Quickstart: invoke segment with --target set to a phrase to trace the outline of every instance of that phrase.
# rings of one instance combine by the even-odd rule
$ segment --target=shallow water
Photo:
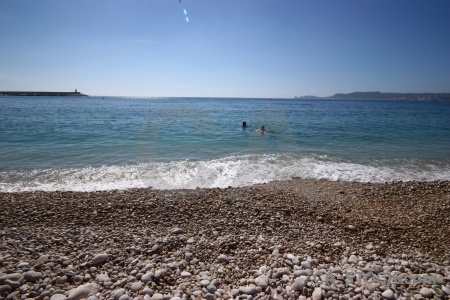
[[[0,97],[0,191],[46,190],[96,190],[152,186],[156,188],[181,188],[239,186],[295,177],[379,182],[395,180],[423,180],[450,179],[450,102],[394,101],[358,101],[271,99],[143,98],[95,97],[82,98],[70,97]],[[262,133],[256,131],[263,123],[271,132]],[[241,123],[247,121],[248,128],[243,129]]]

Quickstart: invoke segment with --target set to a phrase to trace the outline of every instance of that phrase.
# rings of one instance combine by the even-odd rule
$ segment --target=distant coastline
[[[76,90],[73,92],[47,92],[27,91],[0,91],[0,96],[79,96],[84,97],[89,96],[81,93]]]
[[[355,92],[347,94],[340,93],[327,97],[305,96],[298,97],[294,97],[294,99],[324,99],[347,100],[415,100],[424,101],[441,100],[450,101],[450,93],[393,93],[371,92]]]

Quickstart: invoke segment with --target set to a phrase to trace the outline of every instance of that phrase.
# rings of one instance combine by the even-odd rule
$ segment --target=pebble
[[[358,257],[355,255],[350,255],[349,259],[348,257],[348,262],[354,264],[356,264],[358,261]]]
[[[312,294],[311,299],[314,300],[321,300],[323,297],[322,293],[322,289],[319,287],[317,288],[315,288]]]
[[[118,300],[130,300],[130,297],[126,294],[125,294],[121,296],[120,297]]]
[[[298,277],[299,278],[296,278],[294,282],[291,286],[291,289],[295,291],[301,292],[303,289],[307,284],[302,278]]]
[[[292,190],[287,191],[272,183],[241,188],[219,189],[173,190],[133,189],[124,191],[70,192],[54,192],[0,193],[1,201],[7,203],[0,212],[2,249],[0,264],[0,299],[20,299],[61,300],[67,296],[71,299],[106,300],[152,300],[283,299],[315,300],[384,299],[444,299],[450,296],[450,267],[444,229],[437,220],[446,215],[436,207],[447,207],[450,182],[365,184],[348,182],[302,181],[292,183]],[[363,283],[356,281],[346,282],[348,272],[395,273],[399,279],[415,274],[436,275],[436,283],[420,285]],[[401,221],[387,218],[382,212],[395,213],[393,206],[413,212]],[[322,271],[323,282],[331,270],[336,283],[316,285],[312,276]],[[420,185],[436,187],[419,192],[420,197],[408,194],[403,185],[421,189]],[[433,243],[412,243],[422,236],[429,236]],[[317,197],[328,201],[307,201],[328,192],[330,197]],[[348,228],[348,224],[357,224],[357,235]],[[345,196],[333,197],[337,190],[345,190]],[[388,201],[392,195],[403,202]],[[421,201],[431,195],[435,202]],[[232,203],[226,203],[232,192]],[[19,223],[24,225],[13,229]],[[302,243],[296,240],[300,235]]]
[[[202,279],[200,283],[202,287],[208,287],[206,286],[210,285],[210,281],[205,279],[203,281]]]
[[[155,295],[154,293],[152,297],[151,295],[151,300],[162,300],[164,297],[165,296],[159,293],[155,293]]]
[[[450,287],[444,286],[442,286],[442,290],[445,294],[450,295]]]
[[[154,274],[150,272],[145,274],[141,277],[141,281],[145,283],[146,284],[151,281]]]
[[[227,256],[222,254],[220,256],[219,254],[218,261],[220,263],[228,264],[229,262],[229,260]]]
[[[126,290],[123,288],[121,288],[115,291],[114,292],[112,296],[114,300],[119,300],[120,297],[126,294]]]
[[[96,284],[92,283],[87,283],[69,291],[67,298],[67,300],[79,300],[85,298],[87,298],[89,294],[94,294],[98,292],[98,288]]]
[[[308,261],[302,261],[301,263],[301,267],[304,269],[311,269],[311,263]]]
[[[43,264],[47,263],[49,259],[49,256],[47,255],[41,255],[36,261],[35,265],[37,266],[41,266]]]
[[[9,294],[12,290],[11,286],[7,285],[1,285],[0,288],[0,296],[1,296],[5,294]]]
[[[261,289],[265,290],[268,286],[269,282],[269,278],[265,275],[261,275],[255,279],[255,284],[261,288]]]
[[[142,288],[143,284],[141,281],[135,281],[137,282],[133,282],[133,284],[131,286],[131,291],[136,292],[140,290]]]
[[[105,253],[100,253],[102,254],[98,254],[92,258],[91,263],[95,265],[98,264],[104,263],[109,257],[109,255]]]
[[[192,276],[192,274],[190,272],[184,271],[182,272],[180,273],[182,274],[180,274],[182,278],[187,278]]]
[[[97,275],[95,280],[99,283],[103,283],[109,281],[110,281],[110,279],[108,275],[108,273],[102,273]]]
[[[15,281],[8,279],[4,281],[5,284],[9,286],[13,289],[16,289],[20,287],[21,285],[22,284],[18,281]]]
[[[76,275],[78,276],[74,276],[72,279],[73,283],[77,285],[81,284],[84,280],[84,277],[80,275]]]
[[[420,294],[421,296],[427,298],[431,298],[433,297],[433,293],[430,289],[423,287],[422,289],[421,287]]]
[[[148,287],[146,287],[144,288],[142,293],[145,295],[150,295],[150,297],[153,293],[153,290]]]
[[[248,295],[252,295],[257,293],[256,288],[251,286],[246,286],[248,287],[239,287],[239,293]]]
[[[382,294],[382,297],[386,299],[393,299],[394,297],[394,292],[390,289],[385,290]]]
[[[173,228],[170,230],[171,234],[182,234],[183,232],[184,231],[180,228],[177,227]]]

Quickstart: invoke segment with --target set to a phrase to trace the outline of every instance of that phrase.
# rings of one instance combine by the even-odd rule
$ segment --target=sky
[[[307,95],[323,96],[360,91],[401,92],[450,92],[450,0],[180,0],[72,0],[0,0],[0,90],[19,91],[71,91],[75,89],[89,95],[157,97],[222,97],[289,98]]]

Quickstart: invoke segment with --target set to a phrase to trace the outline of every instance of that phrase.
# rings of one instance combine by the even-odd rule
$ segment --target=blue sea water
[[[220,187],[249,185],[294,177],[367,182],[382,182],[396,180],[450,180],[450,102],[428,101],[360,101],[286,99],[190,98],[64,97],[4,97],[0,98],[0,191],[57,190],[74,190],[79,191],[121,189],[139,187],[172,188]],[[271,131],[263,133],[256,131],[263,124]],[[242,121],[247,121],[248,128],[242,128]]]

